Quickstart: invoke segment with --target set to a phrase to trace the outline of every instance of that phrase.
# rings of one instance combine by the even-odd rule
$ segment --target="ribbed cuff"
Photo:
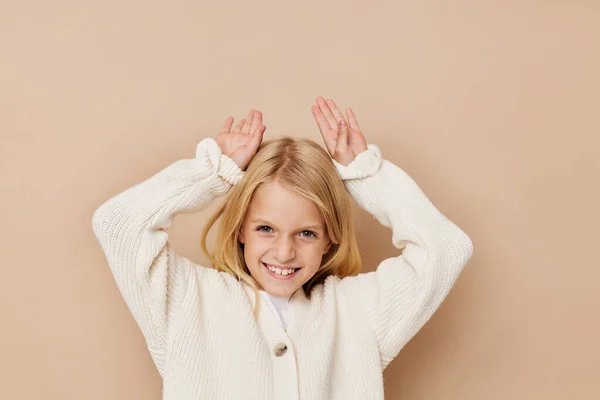
[[[201,159],[207,158],[211,165],[219,176],[227,182],[233,185],[237,184],[242,178],[245,172],[235,163],[235,161],[228,156],[222,153],[221,148],[213,138],[205,138],[197,145],[195,154],[196,158]]]
[[[374,144],[368,144],[366,150],[358,154],[352,162],[346,166],[343,165],[332,159],[340,175],[343,180],[358,179],[368,177],[374,175],[380,168],[382,161],[382,156],[380,148]]]

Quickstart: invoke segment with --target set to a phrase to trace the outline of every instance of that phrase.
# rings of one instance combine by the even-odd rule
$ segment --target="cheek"
[[[261,257],[263,253],[267,251],[269,247],[268,242],[259,238],[249,238],[246,242],[244,246],[244,252],[246,256],[255,257]]]
[[[324,245],[316,244],[311,245],[306,245],[302,252],[303,258],[307,261],[319,265],[324,255],[323,253],[325,249]]]

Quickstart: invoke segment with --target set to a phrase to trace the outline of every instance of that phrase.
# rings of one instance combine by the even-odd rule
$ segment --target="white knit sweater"
[[[198,211],[229,190],[244,174],[231,158],[223,154],[214,139],[206,138],[197,145],[195,158],[179,160],[142,182],[109,199],[93,213],[93,228],[120,291],[140,328],[163,382],[163,398],[170,400],[229,399],[383,399],[382,371],[432,315],[446,296],[472,254],[472,242],[462,230],[439,212],[413,180],[399,167],[382,158],[380,149],[371,143],[348,167],[333,161],[348,191],[358,204],[391,229],[393,246],[404,251],[398,256],[384,260],[375,271],[343,279],[331,276],[315,288],[309,301],[300,289],[290,299],[290,326],[284,331],[267,306],[262,308],[257,322],[252,316],[254,297],[251,290],[231,275],[198,265],[172,251],[166,229],[171,228],[175,214]]]

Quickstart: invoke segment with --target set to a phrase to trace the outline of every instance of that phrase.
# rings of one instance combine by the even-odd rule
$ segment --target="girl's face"
[[[277,182],[262,185],[256,190],[243,221],[239,241],[244,244],[244,258],[252,276],[266,292],[274,296],[289,297],[315,274],[321,263],[323,255],[327,253],[331,244],[326,231],[325,221],[316,205],[310,201],[296,194],[290,192],[277,183]]]

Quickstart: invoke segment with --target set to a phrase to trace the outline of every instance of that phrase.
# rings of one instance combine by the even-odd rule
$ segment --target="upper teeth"
[[[269,270],[270,270],[280,275],[286,275],[291,274],[296,270],[293,268],[282,269],[266,264]]]

